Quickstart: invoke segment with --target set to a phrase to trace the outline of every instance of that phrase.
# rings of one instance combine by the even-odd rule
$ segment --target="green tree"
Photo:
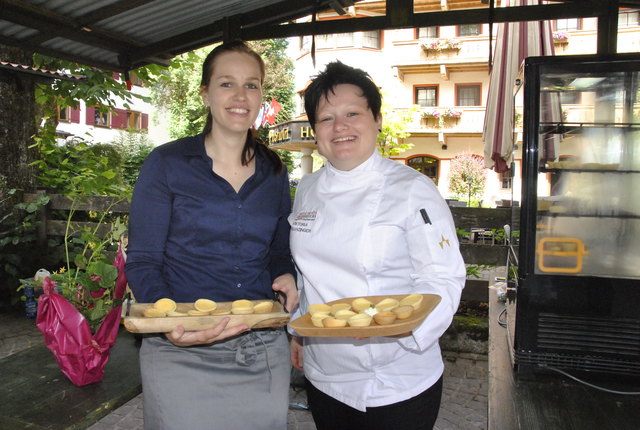
[[[383,105],[382,110],[383,119],[381,132],[378,134],[377,139],[378,150],[383,157],[388,157],[397,155],[415,146],[410,143],[406,143],[402,140],[411,134],[407,130],[408,126],[413,122],[418,111],[418,107],[414,105],[409,110],[393,110],[387,105]]]
[[[122,159],[122,176],[125,183],[133,188],[137,180],[142,164],[154,147],[153,143],[151,142],[146,133],[131,129],[132,130],[119,130],[117,138],[110,143],[120,152]]]
[[[482,157],[470,154],[461,154],[454,157],[451,161],[449,176],[449,191],[453,193],[460,199],[467,199],[470,207],[472,199],[478,201],[484,192],[486,180],[486,171]]]
[[[211,47],[206,47],[174,57],[168,67],[159,70],[150,88],[152,102],[158,110],[163,112],[168,121],[166,125],[170,136],[175,139],[198,134],[203,130],[207,113],[200,94],[201,66]]]

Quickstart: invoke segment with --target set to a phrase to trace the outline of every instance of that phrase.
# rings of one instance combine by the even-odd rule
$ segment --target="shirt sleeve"
[[[280,205],[279,216],[275,233],[270,248],[269,269],[273,280],[279,276],[288,273],[292,274],[295,278],[296,275],[290,250],[289,236],[290,228],[288,217],[291,211],[291,195],[288,174],[286,171],[282,174],[282,189],[280,197]]]
[[[156,150],[152,152],[144,163],[134,189],[130,211],[128,232],[129,236],[127,261],[125,268],[129,285],[137,301],[149,303],[164,297],[173,298],[172,293],[165,281],[162,273],[165,245],[167,238],[171,216],[172,199],[166,176],[167,168],[160,152]]]
[[[415,293],[440,295],[441,301],[420,326],[414,330],[412,336],[401,338],[400,342],[405,349],[423,351],[436,343],[449,326],[458,308],[466,277],[466,271],[459,247],[454,223],[450,210],[433,183],[420,178],[414,181],[409,194],[406,232],[408,249],[413,269],[411,276]]]

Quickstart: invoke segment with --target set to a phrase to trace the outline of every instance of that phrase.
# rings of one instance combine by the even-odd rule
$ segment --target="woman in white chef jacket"
[[[305,372],[309,405],[318,429],[400,429],[432,429],[439,410],[444,366],[438,341],[449,325],[457,309],[465,278],[465,267],[461,256],[451,212],[430,178],[398,162],[381,158],[377,151],[376,139],[381,127],[381,96],[378,88],[366,72],[334,61],[310,83],[305,93],[305,108],[316,137],[319,152],[330,162],[324,168],[303,178],[297,188],[293,211],[290,217],[292,253],[300,273],[301,303],[292,319],[306,313],[310,304],[327,302],[346,297],[419,293],[440,295],[442,299],[433,312],[413,332],[394,337],[350,338],[301,338],[292,333],[291,354],[294,366]]]

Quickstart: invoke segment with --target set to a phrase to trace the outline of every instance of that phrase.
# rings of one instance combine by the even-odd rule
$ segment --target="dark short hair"
[[[350,84],[359,87],[362,91],[374,118],[378,119],[381,114],[382,97],[378,87],[367,72],[344,64],[339,61],[328,63],[324,70],[316,76],[308,86],[304,93],[304,100],[305,108],[311,127],[315,129],[316,115],[316,111],[321,99],[327,97],[330,91],[333,94],[335,86],[342,84]]]

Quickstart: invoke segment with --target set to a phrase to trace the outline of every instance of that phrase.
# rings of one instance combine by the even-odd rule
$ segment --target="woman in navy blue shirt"
[[[210,110],[203,134],[170,142],[155,149],[145,162],[134,191],[130,214],[128,254],[126,272],[130,286],[138,302],[152,302],[165,297],[181,302],[193,302],[201,297],[223,302],[244,299],[272,299],[275,291],[284,295],[289,310],[296,306],[298,299],[289,247],[289,227],[290,197],[287,171],[277,155],[256,139],[250,129],[261,107],[264,64],[260,56],[239,41],[222,44],[212,51],[204,62],[201,89],[203,100]],[[140,353],[144,398],[144,421],[145,429],[282,429],[286,428],[290,366],[286,334],[283,329],[252,331],[244,324],[232,326],[227,317],[214,328],[188,333],[181,326],[163,336],[145,336]]]

